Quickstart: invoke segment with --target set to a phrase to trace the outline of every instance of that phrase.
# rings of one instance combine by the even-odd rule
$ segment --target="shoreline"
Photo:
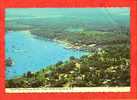
[[[56,40],[56,39],[48,39],[48,38],[43,37],[41,38],[41,36],[34,35],[29,30],[22,30],[22,31],[8,31],[10,33],[10,32],[26,32],[24,33],[25,35],[30,36],[31,34],[32,38],[37,38],[38,37],[39,39],[43,39],[43,40],[45,39],[46,40],[47,39],[47,41],[52,41],[62,46],[63,48],[66,48],[66,49],[74,49],[77,50],[74,48],[71,47],[72,45],[71,43],[68,42],[62,41],[61,40]],[[91,54],[85,51],[82,52],[86,52],[84,55],[90,55]],[[33,73],[35,73],[35,71],[32,71]],[[18,76],[17,77],[15,76],[15,78],[18,78]],[[10,79],[14,79],[14,78],[10,78]],[[25,72],[26,74],[27,72]],[[8,78],[7,80],[9,80]],[[31,38],[31,37],[28,37]],[[47,66],[44,66],[47,67]],[[12,34],[12,33],[11,33]],[[53,64],[54,65],[54,64]],[[11,67],[12,67],[12,66]],[[36,72],[37,72],[37,71]],[[22,75],[21,75],[22,76]],[[20,76],[19,76],[20,77]]]
[[[61,44],[63,44],[64,48],[67,49],[73,49],[83,51],[89,52],[94,51],[96,51],[95,48],[97,49],[96,46],[98,45],[94,44],[90,44],[90,45],[75,43],[72,43],[68,41],[55,39],[50,39],[53,40],[55,42],[57,42]],[[95,50],[90,50],[93,49]]]
[[[46,37],[42,37],[34,34],[30,32],[32,31],[28,30],[21,30],[19,31],[7,31],[10,32],[23,32],[28,35],[31,36],[37,37],[44,40],[45,39],[55,42],[60,43],[58,44],[62,44],[62,46],[66,49],[73,49],[82,51],[91,52],[92,51],[93,52],[97,50],[99,48],[95,47],[98,45],[94,44],[91,44],[89,45],[77,43],[72,43],[69,41],[56,39],[56,37],[51,39]]]

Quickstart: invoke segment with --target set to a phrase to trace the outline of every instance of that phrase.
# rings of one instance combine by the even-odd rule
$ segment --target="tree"
[[[27,77],[29,78],[33,76],[33,75],[29,70],[27,73]]]
[[[69,60],[70,59],[71,60],[75,60],[75,57],[74,56],[70,56]]]
[[[63,61],[58,61],[56,64],[56,66],[60,66],[59,65],[63,64]]]

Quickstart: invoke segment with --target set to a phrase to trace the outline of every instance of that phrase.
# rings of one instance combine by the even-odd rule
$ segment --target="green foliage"
[[[62,61],[58,61],[56,64],[56,66],[62,65],[64,63]]]
[[[76,57],[72,56],[71,55],[70,60],[75,60],[75,58]]]
[[[6,87],[12,88],[12,87],[16,88],[14,87],[86,87],[105,86],[129,86],[130,84],[130,79],[129,56],[130,58],[129,50],[129,46],[127,45],[120,45],[122,46],[113,47],[111,46],[104,49],[100,49],[90,56],[83,56],[79,59],[74,59],[74,57],[69,57],[72,58],[68,61],[64,62],[61,61],[54,65],[41,70],[41,71],[34,73],[28,72],[27,75],[24,76],[20,78],[8,80],[6,82]]]

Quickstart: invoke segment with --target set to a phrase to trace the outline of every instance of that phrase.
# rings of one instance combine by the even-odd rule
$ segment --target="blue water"
[[[51,41],[47,39],[48,40],[39,39],[32,35],[27,33],[28,32],[8,32],[6,35],[6,58],[9,57],[11,57],[14,63],[12,66],[13,67],[6,67],[6,79],[9,79],[14,78],[20,76],[29,71],[30,71],[34,72],[46,67],[46,66],[54,64],[58,62],[59,61],[64,60],[62,61],[68,60],[70,56],[73,56],[78,58],[83,55],[88,54],[87,52],[70,49],[65,49],[63,44],[60,44],[56,42]]]

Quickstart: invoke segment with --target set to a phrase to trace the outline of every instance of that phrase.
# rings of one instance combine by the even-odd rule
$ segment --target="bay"
[[[11,79],[20,76],[29,71],[34,72],[38,71],[46,67],[47,66],[55,64],[59,61],[64,61],[68,60],[70,56],[73,56],[77,58],[81,57],[82,55],[86,55],[89,53],[87,52],[81,51],[73,49],[65,49],[63,44],[57,43],[59,42],[52,41],[48,39],[43,39],[35,38],[34,34],[33,36],[29,31],[17,31],[15,32],[7,32],[6,34],[5,41],[6,43],[5,47],[6,51],[6,58],[11,57],[11,58],[13,61],[13,65],[10,67],[6,67],[6,79]]]

